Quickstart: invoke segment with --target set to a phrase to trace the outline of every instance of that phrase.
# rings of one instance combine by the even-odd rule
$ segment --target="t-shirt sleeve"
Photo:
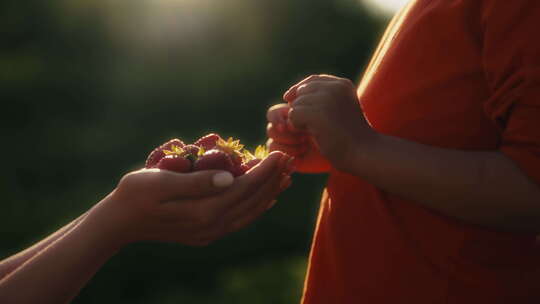
[[[506,156],[510,158],[535,182],[540,185],[540,0],[522,0],[518,1],[498,0],[486,0],[482,11],[483,45],[482,57],[485,73],[491,92],[490,98],[484,103],[484,109],[491,120],[500,128],[501,134],[500,149]]]

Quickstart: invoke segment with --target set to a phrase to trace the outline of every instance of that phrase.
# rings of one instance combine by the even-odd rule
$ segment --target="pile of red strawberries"
[[[200,138],[193,144],[186,145],[179,139],[173,139],[154,149],[149,155],[146,161],[145,168],[157,168],[182,173],[205,170],[223,170],[231,172],[234,176],[238,176],[242,175],[257,164],[268,155],[268,150],[263,146],[258,146],[253,154],[244,148],[240,141],[230,138],[227,140],[222,139],[218,134],[211,133]]]

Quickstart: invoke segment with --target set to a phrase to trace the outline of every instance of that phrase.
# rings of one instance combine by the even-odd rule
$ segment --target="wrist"
[[[344,155],[343,160],[337,169],[350,174],[363,177],[368,174],[367,170],[375,164],[372,163],[376,160],[373,156],[380,148],[384,141],[383,139],[383,135],[377,132],[371,130],[360,136],[352,137]]]
[[[117,210],[116,206],[120,205],[119,202],[116,202],[113,194],[110,194],[92,208],[84,219],[83,224],[93,231],[100,241],[102,245],[112,250],[119,250],[130,243],[134,242],[127,232],[127,216],[120,211],[122,210]]]

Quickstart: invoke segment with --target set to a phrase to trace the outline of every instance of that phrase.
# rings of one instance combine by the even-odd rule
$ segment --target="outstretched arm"
[[[23,252],[20,257],[16,256],[11,259],[10,267],[16,267],[0,281],[0,302],[8,304],[22,303],[68,303],[100,267],[120,248],[112,240],[91,209],[90,214],[82,216],[41,242]]]
[[[6,276],[0,280],[0,304],[68,303],[109,258],[127,244],[145,240],[172,242],[198,246],[207,244],[249,224],[272,206],[277,195],[290,185],[289,169],[290,157],[274,152],[259,164],[242,176],[235,178],[228,172],[208,171],[180,174],[158,169],[141,170],[125,175],[114,191],[91,209],[87,214],[64,229],[62,234],[39,250]]]
[[[37,243],[30,247],[4,260],[0,261],[0,280],[19,267],[24,263],[37,254],[52,243],[63,236],[76,226],[86,215],[86,212],[71,222]]]

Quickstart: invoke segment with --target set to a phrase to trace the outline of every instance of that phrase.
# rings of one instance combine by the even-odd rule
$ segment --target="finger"
[[[285,128],[289,106],[288,104],[284,103],[280,104],[277,104],[269,108],[267,112],[267,121],[271,123],[276,126],[279,130],[283,131]]]
[[[203,238],[210,240],[220,238],[225,235],[238,230],[248,225],[254,221],[274,205],[277,195],[291,185],[291,181],[290,176],[276,173],[261,187],[260,186],[254,194],[233,208],[222,216],[220,224]]]
[[[234,178],[228,171],[209,170],[186,173],[177,173],[166,170],[152,169],[145,173],[149,175],[148,182],[151,188],[155,190],[159,200],[171,200],[181,198],[189,198],[209,196],[222,192],[227,188],[233,184]]]
[[[289,103],[292,103],[297,97],[297,89],[301,86],[307,83],[314,81],[333,81],[337,79],[339,79],[339,77],[333,76],[331,75],[322,74],[318,75],[312,75],[308,77],[294,85],[288,90],[284,93],[283,99]]]
[[[247,208],[241,210],[239,209],[237,214],[231,214],[231,221],[228,225],[227,233],[231,233],[243,228],[250,224],[260,217],[263,214],[273,207],[277,201],[276,198],[279,194],[289,188],[292,183],[292,178],[288,175],[282,176],[277,180],[279,184],[268,184],[267,187],[261,189],[252,197],[250,199],[252,203],[245,204]]]
[[[289,112],[289,121],[291,125],[295,128],[300,130],[307,131],[310,121],[311,123],[312,112],[312,108],[314,107],[308,106],[304,106],[300,105],[292,108]]]
[[[263,184],[266,179],[275,171],[284,171],[284,162],[290,158],[281,152],[271,152],[269,156],[262,161],[256,166],[249,170],[246,174],[235,179],[233,185],[228,189],[220,194],[197,199],[172,200],[165,203],[160,206],[160,212],[167,215],[168,218],[176,218],[189,224],[201,228],[211,225],[223,212],[249,195],[256,190],[258,186]]]
[[[270,177],[266,177],[264,183],[255,187],[251,187],[248,193],[228,207],[220,212],[214,219],[193,225],[193,220],[190,226],[198,226],[197,230],[190,227],[184,227],[187,222],[179,223],[181,229],[179,234],[186,235],[186,229],[191,231],[189,240],[183,239],[180,241],[184,243],[205,245],[221,237],[250,223],[272,206],[274,198],[291,184],[289,175],[292,170],[292,159],[285,156],[280,159],[280,170],[274,170]],[[203,204],[199,204],[200,207],[209,210],[208,206],[203,206]],[[261,162],[258,166],[265,166]],[[222,200],[228,200],[225,196]],[[256,170],[256,166],[251,170]],[[177,229],[170,229],[173,231]],[[287,161],[282,164],[283,161]]]
[[[279,151],[272,152],[256,166],[243,175],[236,178],[232,186],[218,196],[210,197],[200,202],[201,207],[213,210],[226,210],[243,199],[251,194],[277,171],[281,172],[285,171],[286,162],[291,157]]]
[[[254,193],[260,190],[263,185],[273,181],[275,176],[279,177],[290,174],[294,170],[292,158],[282,153],[273,152],[272,157],[281,156],[277,165],[278,169],[274,169],[269,172],[270,176],[265,173],[263,174],[256,172],[251,175],[259,175],[253,181],[243,180],[233,187],[236,189],[222,195],[209,198],[186,200],[180,200],[168,201],[160,206],[161,213],[160,218],[166,219],[166,223],[171,223],[178,226],[182,232],[191,231],[194,235],[215,225],[222,220],[223,213],[232,208],[236,205],[243,202]],[[245,174],[248,175],[253,171],[258,171],[267,170],[267,168],[257,168],[260,167],[269,167],[268,162],[265,163],[261,162]]]
[[[325,84],[329,83],[328,82],[320,81],[313,81],[302,84],[296,89],[296,98],[298,99],[300,96],[317,92],[319,90],[324,89],[329,86]]]
[[[287,130],[294,133],[299,133],[306,134],[306,132],[295,127],[291,122],[290,118],[287,119],[286,128]]]
[[[288,116],[288,121],[292,127],[302,131],[307,132],[306,126],[310,118],[319,113],[320,114],[327,105],[329,103],[333,102],[332,98],[327,91],[318,91],[313,93],[305,95],[299,96],[291,105]]]
[[[269,156],[245,174],[237,179],[238,183],[232,187],[237,191],[228,191],[217,203],[214,199],[214,204],[209,204],[202,208],[211,208],[218,211],[219,216],[212,223],[217,226],[220,230],[224,230],[223,223],[227,223],[223,219],[225,213],[233,210],[249,208],[248,204],[253,204],[253,201],[247,200],[262,189],[268,189],[268,184],[273,184],[289,171],[292,158],[280,152],[272,152]]]
[[[282,179],[283,179],[289,176],[284,174],[284,172],[275,172],[248,197],[244,200],[233,206],[224,213],[222,217],[225,223],[232,223],[243,217],[245,213],[249,213],[249,210],[257,209],[258,205],[265,205],[272,201],[279,192]]]
[[[316,80],[305,83],[299,86],[296,91],[296,97],[297,99],[303,95],[311,94],[316,93],[320,91],[325,91],[337,93],[337,94],[345,92],[349,93],[355,90],[352,84],[348,79],[340,78],[335,79],[322,81],[320,80]]]
[[[277,142],[270,138],[267,142],[267,146],[270,151],[280,151],[294,157],[300,156],[306,153],[309,148],[308,144],[294,145],[289,145],[281,144]]]
[[[273,124],[269,123],[267,126],[267,136],[277,142],[282,144],[295,145],[300,145],[306,141],[306,135],[302,133],[297,132],[285,131],[281,131],[277,130]]]

